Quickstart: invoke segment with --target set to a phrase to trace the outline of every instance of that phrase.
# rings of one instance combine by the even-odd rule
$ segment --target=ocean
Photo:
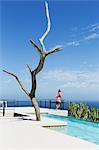
[[[7,106],[10,107],[32,107],[31,101],[29,100],[6,100],[7,102]],[[38,102],[40,107],[45,108],[51,108],[55,109],[56,107],[56,103],[55,99],[39,99]],[[93,106],[99,109],[99,101],[80,101],[76,100],[78,101],[71,100],[77,103],[81,102],[87,104],[85,105],[89,106],[89,109],[92,105]],[[68,100],[62,100],[60,107],[60,109],[68,109],[68,105],[70,101]]]

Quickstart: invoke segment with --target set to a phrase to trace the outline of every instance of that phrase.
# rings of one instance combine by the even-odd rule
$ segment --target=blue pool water
[[[63,117],[61,116],[52,115],[48,114],[42,114],[43,117],[46,117],[56,119],[67,122],[69,124],[66,127],[62,128],[52,128],[52,130],[55,130],[68,135],[80,138],[99,145],[99,123],[96,123],[84,121],[76,119]]]

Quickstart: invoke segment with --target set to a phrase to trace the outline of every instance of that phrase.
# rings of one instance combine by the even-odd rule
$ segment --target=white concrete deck
[[[61,110],[49,109],[48,113],[51,114],[60,116],[64,116],[67,117],[68,115],[68,111],[66,110]]]
[[[17,118],[15,118],[10,116],[8,117],[0,117],[0,150],[34,150],[38,149],[43,150],[60,150],[64,149],[65,150],[71,149],[75,150],[73,149],[95,150],[99,150],[99,146],[97,145],[71,136],[56,132],[46,128],[40,127],[43,126],[45,123],[45,125],[49,122],[51,122],[51,120],[47,118],[42,118],[42,122],[38,122],[30,118],[30,120],[24,120]],[[28,109],[26,108],[24,108],[24,112]],[[46,112],[47,111],[43,109],[42,112]],[[20,109],[23,113],[23,111],[21,108],[17,108]],[[29,110],[30,112],[28,113],[31,113],[30,109]],[[51,119],[54,121],[56,120]],[[29,119],[28,117],[27,119]]]
[[[13,117],[14,112],[25,115],[28,115],[23,117],[18,117],[22,119],[23,118],[25,120],[35,120],[35,115],[32,113],[35,113],[33,108],[31,107],[18,107],[14,108],[8,107],[5,112],[6,112],[5,115],[7,117]],[[59,121],[54,119],[42,118],[42,121],[39,122],[39,125],[45,127],[56,127],[54,126],[58,127],[62,126],[62,127],[67,125],[67,123],[62,121]],[[61,114],[62,116],[62,111],[60,110],[54,111],[56,110],[52,110],[41,108],[41,113],[43,113],[56,114],[54,115],[59,114],[57,115]],[[66,115],[66,111],[67,112],[66,110],[63,114],[64,115]],[[38,125],[38,122],[37,123]]]

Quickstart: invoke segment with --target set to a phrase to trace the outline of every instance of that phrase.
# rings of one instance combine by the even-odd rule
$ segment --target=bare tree
[[[29,65],[27,65],[28,68],[31,75],[31,79],[32,85],[31,90],[29,93],[26,89],[22,83],[18,76],[17,76],[13,73],[9,72],[5,70],[2,70],[6,73],[10,75],[15,78],[21,87],[22,89],[25,93],[31,100],[32,104],[34,107],[36,116],[36,120],[39,121],[41,120],[40,115],[40,109],[37,101],[35,96],[36,88],[36,77],[38,74],[43,68],[46,56],[48,56],[48,55],[59,51],[62,50],[62,47],[60,47],[54,48],[48,51],[46,51],[46,49],[44,45],[43,41],[47,35],[50,30],[50,27],[51,25],[49,11],[48,7],[48,3],[46,1],[45,3],[46,15],[48,23],[48,25],[47,29],[40,39],[39,39],[41,47],[41,48],[38,47],[33,40],[30,40],[31,43],[37,51],[40,57],[39,63],[37,67],[33,70],[31,69]]]

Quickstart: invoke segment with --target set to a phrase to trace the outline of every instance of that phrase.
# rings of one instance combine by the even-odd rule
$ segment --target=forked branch
[[[2,71],[14,77],[17,81],[21,87],[23,91],[27,94],[28,97],[29,95],[29,94],[20,80],[14,73],[9,72],[5,70]]]

